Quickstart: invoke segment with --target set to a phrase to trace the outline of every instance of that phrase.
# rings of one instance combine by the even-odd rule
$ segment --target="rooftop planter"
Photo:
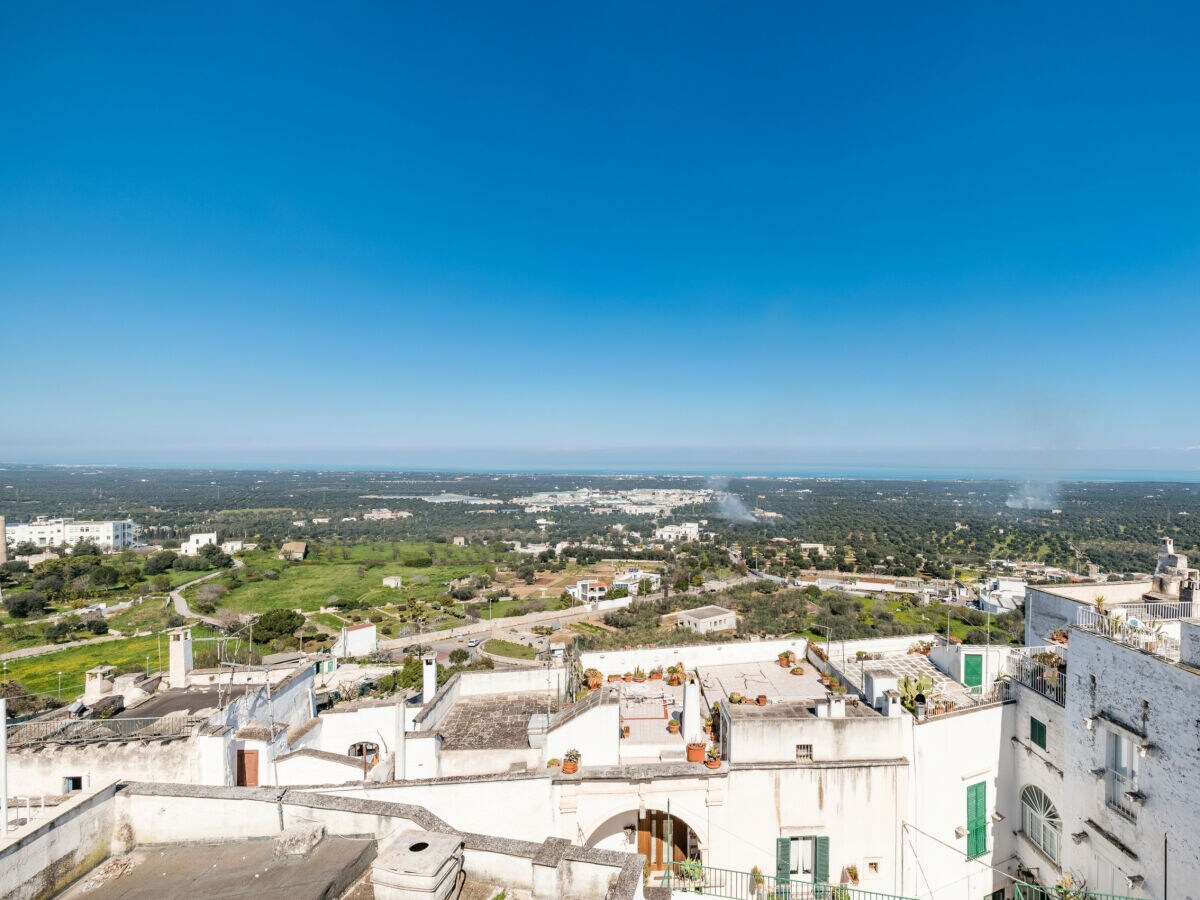
[[[704,762],[706,755],[706,744],[703,742],[692,742],[687,744],[687,762]]]
[[[705,764],[708,769],[718,769],[721,764],[721,757],[719,748],[714,746],[709,748],[706,755]]]
[[[581,756],[580,752],[576,749],[570,749],[564,756],[562,767],[563,774],[571,775],[578,772]]]
[[[651,669],[649,675],[650,680],[662,680],[664,675],[664,670],[660,665]]]

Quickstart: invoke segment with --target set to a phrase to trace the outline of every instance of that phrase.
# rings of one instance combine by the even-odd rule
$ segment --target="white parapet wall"
[[[598,651],[581,654],[580,663],[585,669],[595,668],[605,675],[620,674],[640,668],[644,671],[660,666],[664,668],[682,662],[690,671],[696,667],[762,661],[773,661],[781,652],[790,651],[802,658],[809,642],[804,638],[787,638],[775,640],[716,642],[686,645],[611,651]]]

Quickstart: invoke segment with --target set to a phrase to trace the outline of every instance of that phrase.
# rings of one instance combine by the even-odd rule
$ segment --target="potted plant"
[[[757,696],[756,701],[758,706],[763,706],[767,705],[768,701],[767,695],[761,694]]]
[[[803,666],[797,665],[791,668],[791,674],[797,676],[802,675],[804,671]]]
[[[621,729],[623,738],[627,740],[630,736],[631,726],[627,724],[622,724]]]
[[[735,691],[730,693],[729,698],[729,702],[736,705],[741,703],[741,694]]]
[[[827,684],[831,691],[835,693],[839,692],[841,688],[841,683],[839,679],[835,677],[830,677]]]
[[[662,666],[656,666],[650,670],[649,676],[651,680],[663,680],[664,671]]]
[[[705,718],[704,728],[706,735],[711,736],[713,724],[713,717],[714,716],[710,715]]]
[[[623,677],[625,682],[631,682],[633,679],[633,672],[626,672]]]
[[[552,758],[547,761],[547,768],[556,768],[561,765],[561,761],[556,758]]]
[[[706,767],[710,769],[716,769],[720,767],[721,761],[720,751],[718,747],[712,746],[707,751],[705,763]]]
[[[672,718],[668,720],[667,728],[669,732],[673,734],[678,734],[680,729],[680,723],[678,719]]]
[[[856,864],[852,864],[846,867],[846,874],[847,880],[854,885],[859,885],[859,873]]]
[[[592,668],[586,669],[583,676],[586,684],[589,689],[596,689],[602,684],[602,674],[598,669]]]
[[[691,742],[687,744],[687,755],[686,757],[688,762],[703,762],[706,754],[706,746],[704,742]]]
[[[756,865],[752,867],[750,874],[750,881],[752,894],[756,897],[759,896],[763,889],[765,878],[760,868]]]
[[[642,683],[646,681],[646,673],[638,666],[634,671],[632,679],[635,683]]]
[[[610,683],[620,682],[622,680],[622,676],[619,674],[611,674],[607,676],[607,681]]]
[[[790,651],[784,651],[778,654],[778,660],[781,668],[790,668],[795,662],[795,655]]]
[[[562,772],[567,775],[574,774],[578,771],[581,757],[580,751],[576,749],[570,749],[564,756],[562,767]]]
[[[831,676],[826,673],[822,673],[819,677],[820,683],[825,686],[829,685],[831,680]]]
[[[684,668],[682,664],[676,663],[667,668],[668,683],[674,686],[679,686],[682,682],[684,674]]]

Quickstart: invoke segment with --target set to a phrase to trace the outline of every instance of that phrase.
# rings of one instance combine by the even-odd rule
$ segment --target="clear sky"
[[[987,466],[1028,457],[1046,464],[1182,468],[1200,466],[1200,12],[1194,4],[666,4],[43,3],[8,4],[0,25],[0,460],[243,464],[540,465],[826,463]]]

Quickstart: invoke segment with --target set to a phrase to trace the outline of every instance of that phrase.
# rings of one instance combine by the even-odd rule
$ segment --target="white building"
[[[713,605],[709,605],[682,611],[675,615],[675,627],[701,634],[724,631],[737,630],[737,617],[735,611]]]
[[[230,540],[221,544],[221,550],[227,554],[232,554],[240,552],[247,549],[245,543],[240,540]]]
[[[217,544],[217,534],[215,533],[197,533],[190,535],[188,539],[180,546],[179,553],[185,556],[194,556],[198,554],[203,547]]]
[[[980,586],[979,601],[979,607],[982,611],[998,614],[1014,611],[1024,603],[1027,584],[1022,579],[992,578]]]
[[[659,540],[667,542],[675,542],[680,541],[687,542],[700,540],[700,524],[696,522],[664,526],[655,530],[654,537]]]
[[[130,520],[107,520],[101,521],[38,517],[33,522],[5,524],[4,535],[8,544],[14,547],[23,543],[30,543],[39,548],[45,548],[63,545],[71,546],[84,541],[92,542],[105,551],[111,552],[137,546],[140,540],[140,528]]]
[[[574,585],[567,588],[566,592],[576,601],[582,603],[594,602],[602,600],[608,595],[608,585],[603,581],[595,579],[581,579]]]
[[[386,576],[382,579],[383,586],[389,588],[398,589],[403,586],[403,580],[402,576],[396,575]]]
[[[627,570],[613,579],[613,588],[625,588],[631,596],[637,596],[642,593],[642,584],[646,585],[648,594],[656,592],[661,589],[661,575],[655,572],[645,571],[635,567]]]
[[[331,648],[331,654],[335,659],[350,658],[358,658],[368,656],[376,652],[378,648],[378,638],[375,624],[368,622],[343,627],[339,637]]]

